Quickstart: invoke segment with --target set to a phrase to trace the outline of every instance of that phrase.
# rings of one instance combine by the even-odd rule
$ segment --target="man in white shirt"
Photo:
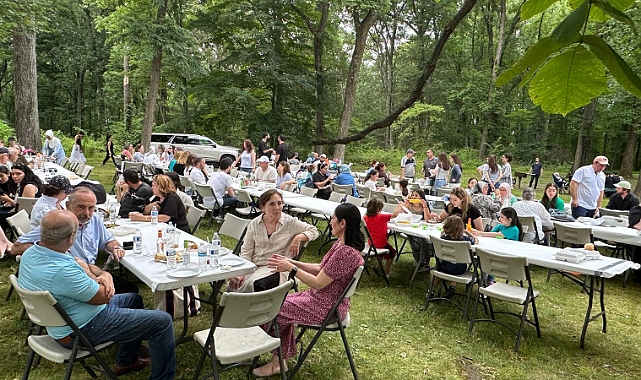
[[[605,178],[604,169],[609,165],[607,156],[596,156],[591,165],[587,165],[577,169],[572,178],[570,186],[572,217],[577,218],[582,216],[587,217],[593,217],[598,215],[598,209],[601,205],[604,193],[605,183]]]
[[[201,157],[198,157],[193,160],[193,165],[189,175],[191,180],[193,184],[202,185],[206,185],[208,181],[207,175],[205,171],[205,159]]]
[[[261,156],[258,160],[259,167],[255,171],[255,176],[257,181],[270,182],[275,183],[277,179],[277,172],[275,168],[269,165],[269,159],[265,156]]]
[[[0,148],[0,165],[5,166],[9,169],[11,169],[11,163],[9,160],[9,149],[3,146],[1,147]]]
[[[233,161],[227,157],[220,161],[220,169],[211,175],[207,183],[211,188],[221,208],[221,214],[224,214],[226,208],[231,207],[236,207],[237,201],[232,185],[234,184],[232,178],[228,173],[230,172]]]
[[[401,166],[401,172],[400,179],[406,179],[413,180],[415,173],[415,168],[416,162],[414,158],[415,153],[413,149],[408,149],[405,156],[402,158],[400,166]]]
[[[512,206],[517,212],[517,216],[534,216],[539,241],[543,241],[544,237],[544,231],[551,230],[553,229],[553,223],[549,213],[542,204],[536,201],[536,193],[534,189],[529,187],[527,187],[522,190],[522,196],[523,200],[517,202]],[[529,231],[525,233],[523,241],[530,242],[534,242],[535,239],[535,235],[533,231]]]

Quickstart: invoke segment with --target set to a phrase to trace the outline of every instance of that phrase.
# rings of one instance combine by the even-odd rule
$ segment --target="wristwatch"
[[[295,277],[297,273],[298,269],[295,265],[291,270],[289,274],[289,275],[290,280],[291,278],[295,278]]]

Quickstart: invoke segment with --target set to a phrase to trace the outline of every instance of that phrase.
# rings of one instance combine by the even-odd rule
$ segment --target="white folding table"
[[[583,348],[589,323],[601,317],[602,321],[602,330],[605,334],[607,327],[606,313],[604,300],[605,280],[623,273],[629,269],[639,269],[640,265],[631,261],[605,256],[598,260],[580,262],[575,264],[555,259],[555,253],[559,251],[559,248],[502,239],[480,237],[478,246],[500,254],[527,257],[529,263],[546,268],[562,271],[569,271],[588,276],[588,284],[575,277],[562,274],[582,287],[588,295],[588,303],[581,336],[580,347]],[[388,229],[423,238],[428,239],[432,236],[440,236],[440,232],[435,226],[424,229],[420,226],[416,228],[409,225],[399,225],[390,221]],[[592,316],[592,310],[595,292],[599,292],[600,312]],[[476,245],[471,247],[475,249]]]
[[[215,295],[227,279],[241,275],[252,274],[256,268],[255,264],[241,258],[244,262],[240,265],[236,265],[226,269],[219,268],[203,271],[191,277],[172,277],[168,272],[166,263],[156,262],[154,258],[156,250],[157,230],[168,227],[163,222],[153,226],[148,222],[131,222],[123,221],[120,226],[139,229],[143,236],[143,254],[134,254],[130,250],[120,261],[127,269],[147,285],[153,292],[170,290],[183,287],[183,299],[187,300],[187,293],[186,286],[197,285],[204,283],[213,283],[213,291]],[[191,340],[185,338],[188,326],[188,303],[184,302],[183,330],[176,340],[176,345]],[[187,240],[200,244],[202,240],[181,230],[179,241],[181,243]],[[126,241],[132,241],[133,234],[114,236],[121,244]],[[192,263],[197,263],[197,255],[190,256]],[[216,304],[215,300],[212,304],[215,313]],[[233,255],[229,249],[222,248],[228,251],[228,255]]]

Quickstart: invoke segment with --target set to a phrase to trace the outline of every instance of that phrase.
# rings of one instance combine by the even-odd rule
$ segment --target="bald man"
[[[20,262],[20,273],[18,281],[23,288],[30,290],[46,290],[52,294],[90,342],[95,345],[114,340],[118,345],[114,373],[118,376],[141,370],[149,365],[150,361],[138,356],[142,340],[149,340],[152,368],[151,379],[174,379],[176,365],[172,318],[164,311],[143,309],[143,301],[140,295],[132,293],[114,295],[114,289],[110,274],[66,253],[76,242],[76,234],[80,233],[78,220],[72,212],[65,210],[56,210],[44,215],[40,228],[40,240],[25,251]],[[74,340],[71,327],[65,326],[47,326],[47,333],[61,345],[67,348],[72,348]]]
[[[125,251],[112,234],[106,228],[100,216],[94,213],[96,206],[96,197],[92,190],[83,186],[75,188],[69,195],[67,202],[67,209],[73,213],[78,221],[78,229],[73,243],[69,250],[71,255],[94,267],[99,249],[107,251],[112,258],[118,260],[125,255]],[[41,239],[41,233],[42,225],[21,236],[12,247],[11,254],[16,256],[21,254]],[[120,277],[114,277],[116,293],[138,293],[138,286]]]

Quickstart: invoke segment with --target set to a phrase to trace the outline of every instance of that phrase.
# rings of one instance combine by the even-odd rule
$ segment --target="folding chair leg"
[[[436,280],[436,276],[432,275],[432,279],[430,283],[430,286],[426,294],[426,301],[424,309],[424,311],[427,311],[429,304],[431,296],[434,294],[434,285]]]
[[[523,308],[521,319],[521,321],[517,335],[516,343],[515,348],[515,352],[518,352],[520,344],[526,319],[527,319],[528,302],[526,299],[526,301]]]
[[[7,303],[10,299],[13,293],[14,289],[13,285],[11,285],[9,290],[5,298],[5,300]]]
[[[537,333],[537,337],[541,338],[540,325],[539,326],[538,313],[536,308],[535,299],[534,297],[532,300],[532,306],[534,322]]]
[[[297,362],[294,368],[290,372],[288,379],[293,379],[300,368],[311,351],[320,336],[321,332],[319,329],[316,333],[305,350],[301,353]],[[299,336],[302,336],[303,330]]]
[[[342,324],[343,323],[339,323],[339,329],[344,345],[347,357],[350,364],[350,367],[353,374],[354,380],[358,380],[358,376],[356,368],[351,351],[349,347],[349,346],[344,328]]]
[[[35,351],[30,348],[29,357],[28,355],[27,361],[23,374],[22,380],[28,380],[28,379],[35,356],[36,355]]]
[[[471,318],[470,322],[469,333],[472,333],[475,319],[477,312],[479,300],[483,295],[479,293],[475,301],[474,307]]]

